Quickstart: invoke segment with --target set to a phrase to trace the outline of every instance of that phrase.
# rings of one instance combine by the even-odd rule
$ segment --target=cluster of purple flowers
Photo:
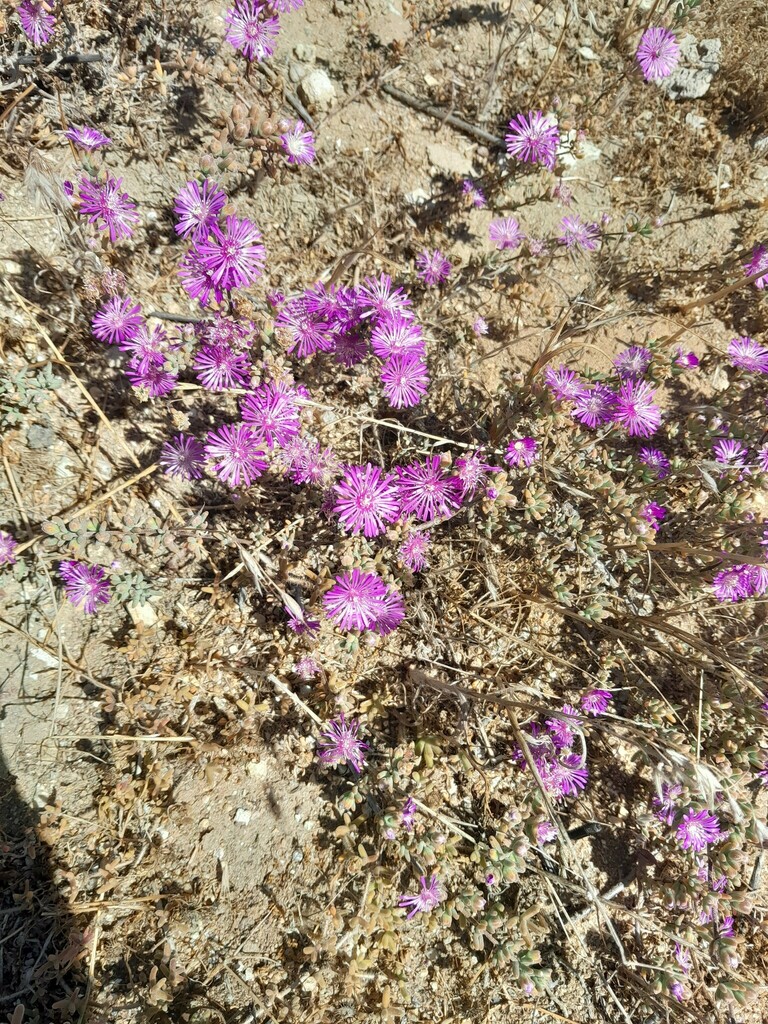
[[[768,565],[750,564],[734,564],[718,572],[715,576],[712,584],[715,597],[722,602],[738,602],[753,597],[759,597],[768,592]]]
[[[556,401],[573,403],[572,416],[581,423],[591,428],[611,424],[625,429],[629,436],[649,437],[656,432],[661,422],[661,411],[655,400],[656,393],[650,383],[640,379],[650,365],[652,356],[649,350],[633,346],[616,359],[621,384],[615,389],[604,383],[591,383],[582,379],[562,363],[558,368],[547,367],[544,373],[544,381]]]
[[[317,284],[283,303],[275,319],[275,327],[289,351],[303,360],[319,352],[333,353],[336,360],[347,368],[358,364],[372,352],[380,362],[380,377],[384,393],[390,405],[396,408],[412,407],[420,402],[427,390],[429,379],[425,358],[425,342],[422,331],[410,308],[410,300],[400,287],[394,287],[388,275],[382,274],[375,278],[367,278],[359,288]]]

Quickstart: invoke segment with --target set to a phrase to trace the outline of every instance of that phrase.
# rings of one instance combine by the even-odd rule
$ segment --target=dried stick
[[[381,91],[397,101],[411,108],[434,118],[484,142],[497,147],[504,147],[504,140],[486,131],[443,109],[414,97],[387,83],[383,83],[380,87]]]

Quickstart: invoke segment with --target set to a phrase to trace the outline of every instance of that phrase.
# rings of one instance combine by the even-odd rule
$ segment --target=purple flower
[[[597,716],[603,714],[607,710],[608,704],[612,699],[612,692],[600,689],[592,689],[581,697],[581,705],[583,710],[590,715]]]
[[[385,531],[387,522],[394,522],[399,516],[399,504],[397,486],[392,475],[383,476],[380,467],[368,463],[363,466],[350,466],[342,480],[333,487],[338,497],[334,509],[343,527],[349,532],[358,533],[361,529],[366,537],[377,536]]]
[[[187,253],[180,263],[178,272],[183,286],[191,298],[197,298],[202,306],[207,306],[212,291],[217,302],[223,298],[223,290],[214,280],[212,274],[198,253],[194,249]]]
[[[552,763],[547,771],[541,775],[548,791],[558,799],[567,796],[578,796],[580,790],[585,788],[588,780],[589,772],[578,754],[568,754],[559,761]]]
[[[622,378],[637,379],[643,377],[651,363],[653,356],[649,349],[639,346],[630,346],[618,355],[613,361],[615,367]]]
[[[745,276],[750,277],[759,272],[764,271],[763,276],[758,277],[755,281],[755,286],[759,289],[764,289],[768,280],[768,248],[759,244],[755,246],[748,264],[744,265]]]
[[[402,562],[413,572],[419,572],[427,566],[426,554],[429,549],[431,541],[431,531],[419,530],[410,533],[398,549],[398,554]]]
[[[457,479],[443,472],[439,456],[430,456],[421,462],[414,462],[405,467],[398,467],[398,486],[401,503],[401,511],[404,516],[414,515],[418,519],[424,522],[430,522],[439,517],[449,517],[460,505],[460,485]]]
[[[421,327],[411,319],[398,315],[387,315],[382,317],[373,329],[371,335],[371,348],[376,355],[384,361],[395,355],[411,354],[421,357],[425,354],[425,345]]]
[[[159,461],[165,473],[173,477],[188,480],[201,478],[205,455],[205,450],[202,444],[194,436],[181,433],[163,444]]]
[[[292,165],[302,165],[311,164],[316,156],[313,132],[307,130],[303,122],[299,119],[293,128],[280,135],[280,143],[286,155],[287,162]]]
[[[294,671],[303,681],[308,681],[315,677],[320,672],[320,666],[316,659],[310,656],[305,655],[296,662],[294,666]]]
[[[215,285],[226,291],[252,284],[262,273],[266,258],[266,251],[261,241],[261,232],[251,221],[230,215],[226,219],[226,226],[224,231],[217,224],[212,225],[208,239],[197,244],[196,251],[203,265],[210,274]]]
[[[655,473],[658,479],[663,479],[668,475],[670,466],[670,461],[662,451],[658,449],[649,447],[643,447],[640,451],[639,460]]]
[[[647,29],[643,34],[636,52],[636,58],[646,81],[658,80],[668,77],[674,70],[679,62],[680,50],[674,33],[663,27],[653,27]]]
[[[174,212],[178,219],[175,229],[179,235],[190,238],[195,242],[205,240],[211,229],[218,221],[218,216],[227,202],[227,196],[214,180],[205,178],[201,186],[196,180],[189,180],[175,198]]]
[[[558,834],[557,829],[549,820],[540,821],[536,826],[536,841],[539,846],[545,843],[550,842],[556,839]]]
[[[111,144],[112,139],[97,130],[85,125],[79,126],[71,126],[63,133],[75,146],[84,151],[91,152]]]
[[[506,136],[506,145],[507,153],[523,162],[539,163],[550,170],[554,170],[557,149],[559,144],[559,133],[556,121],[553,117],[544,115],[541,111],[531,111],[528,115],[518,114],[509,123],[509,130]]]
[[[35,46],[41,46],[48,42],[55,28],[56,20],[49,10],[53,8],[53,2],[46,4],[37,0],[23,0],[17,10],[22,29]]]
[[[666,517],[666,509],[657,503],[651,502],[644,507],[641,514],[643,519],[650,524],[654,531],[658,531],[662,520]]]
[[[454,465],[454,473],[461,487],[461,499],[472,498],[488,472],[492,471],[493,467],[482,458],[481,451],[477,451],[457,458]]]
[[[105,572],[101,567],[76,561],[63,561],[58,570],[60,577],[65,581],[65,589],[67,597],[74,606],[81,609],[85,614],[93,614],[101,604],[107,604],[110,600],[110,584]]]
[[[279,32],[279,21],[277,17],[268,15],[268,5],[248,0],[235,0],[234,7],[225,11],[224,20],[228,26],[226,40],[244,55],[248,61],[256,60],[261,61],[273,54],[275,41]]]
[[[749,450],[741,441],[733,439],[722,439],[713,444],[713,451],[716,461],[721,465],[728,469],[738,469],[742,470],[746,468],[749,454]]]
[[[278,334],[282,333],[287,343],[287,352],[294,352],[300,358],[306,358],[318,351],[331,351],[334,346],[334,338],[327,325],[308,310],[306,297],[300,296],[285,303],[275,319],[275,327]]]
[[[428,882],[425,876],[420,876],[420,889],[418,894],[414,895],[403,894],[397,905],[402,908],[411,908],[406,919],[411,919],[418,913],[431,911],[443,901],[445,894],[438,880],[437,876],[433,873]]]
[[[478,337],[484,336],[488,334],[488,324],[484,317],[478,315],[472,323],[472,332]]]
[[[409,797],[406,801],[401,812],[401,825],[407,832],[411,832],[414,826],[414,822],[417,810],[417,804],[413,798]]]
[[[557,240],[569,250],[576,248],[585,251],[591,251],[596,249],[600,235],[600,227],[595,223],[582,222],[577,215],[568,215],[562,218],[560,226],[561,232]]]
[[[272,0],[271,5],[278,13],[289,13],[299,9],[303,6],[304,0]]]
[[[116,178],[107,173],[106,179],[102,182],[95,181],[83,175],[79,182],[79,214],[88,218],[89,223],[95,223],[100,231],[108,231],[112,244],[119,238],[130,238],[139,219],[135,204],[127,194],[121,191],[122,178]]]
[[[427,286],[434,287],[446,280],[451,275],[452,265],[440,250],[426,250],[421,252],[416,258],[417,274]]]
[[[364,573],[356,567],[351,573],[344,573],[336,578],[335,585],[325,593],[323,601],[326,613],[342,629],[366,630],[374,626],[382,610],[381,603],[387,592],[386,584],[374,573]]]
[[[337,719],[331,720],[322,732],[319,744],[318,757],[323,764],[331,766],[342,764],[348,764],[357,775],[365,765],[365,753],[370,746],[358,738],[360,723],[354,719],[347,720],[342,712]]]
[[[384,596],[379,603],[376,621],[372,628],[376,632],[383,636],[388,635],[396,629],[405,616],[405,608],[402,596],[396,589],[391,587]]]
[[[661,421],[661,412],[658,406],[654,404],[655,392],[648,383],[625,380],[622,384],[618,394],[613,419],[615,423],[624,426],[630,436],[649,436],[657,430]]]
[[[719,819],[704,809],[695,813],[690,807],[677,828],[677,837],[683,850],[691,849],[697,853],[706,849],[708,845],[717,841],[721,836]]]
[[[462,184],[462,192],[468,199],[472,206],[479,209],[485,208],[487,204],[486,198],[484,192],[470,180],[464,180]]]
[[[574,402],[573,415],[578,421],[591,428],[604,424],[612,420],[617,406],[617,395],[607,386],[600,384],[585,386]]]
[[[673,998],[678,1002],[682,1002],[686,997],[686,993],[683,984],[678,980],[672,980],[669,986],[669,992],[672,998]]]
[[[162,364],[153,363],[142,368],[132,367],[126,371],[126,375],[134,388],[144,390],[152,398],[160,397],[173,391],[178,381],[177,375],[171,371],[164,369]]]
[[[681,946],[680,943],[675,943],[674,955],[680,967],[685,974],[689,973],[691,965],[691,958],[689,950],[685,947]]]
[[[585,384],[578,375],[563,363],[556,369],[550,366],[545,369],[544,380],[556,401],[574,401],[583,397],[587,390]]]
[[[760,470],[765,473],[768,473],[768,446],[766,446],[757,451],[757,465]]]
[[[654,796],[652,800],[652,804],[655,809],[655,814],[658,819],[667,825],[671,825],[677,815],[678,806],[676,802],[682,791],[682,786],[678,784],[671,785],[667,783],[663,783],[661,787],[661,796]]]
[[[525,237],[524,233],[520,230],[519,223],[515,218],[510,217],[492,221],[489,226],[489,238],[501,250],[514,250],[521,245]]]
[[[293,394],[275,383],[263,383],[244,399],[241,407],[242,417],[255,433],[259,441],[264,442],[270,449],[276,445],[285,446],[289,440],[299,434],[301,427],[298,408]]]
[[[731,340],[728,347],[728,355],[733,365],[738,368],[757,373],[768,374],[768,349],[758,343],[748,336],[742,336]]]
[[[131,353],[129,367],[141,373],[147,370],[150,366],[162,367],[165,361],[165,354],[168,348],[166,331],[158,325],[150,327],[143,321],[134,334],[118,342],[118,347],[122,351]]]
[[[19,543],[9,534],[0,530],[0,565],[13,565],[17,560],[14,553]]]
[[[538,443],[533,437],[524,437],[522,438],[514,439],[509,442],[504,455],[505,462],[510,466],[520,467],[524,466],[531,467],[538,457]]]
[[[245,353],[235,351],[227,344],[202,345],[194,357],[193,366],[199,382],[208,390],[218,392],[235,388],[247,388],[250,383],[250,363]]]
[[[545,719],[545,725],[552,738],[555,748],[568,748],[572,746],[574,735],[572,727],[580,727],[582,723],[577,711],[571,704],[565,704],[562,709],[563,717]]]
[[[409,311],[410,300],[399,286],[393,290],[391,278],[387,274],[382,274],[377,278],[366,278],[363,284],[358,291],[358,299],[362,306],[377,316],[398,316],[406,318],[412,315]]]
[[[745,580],[743,576],[741,566],[732,566],[718,572],[715,576],[712,584],[715,597],[721,602],[729,601],[734,602],[740,601],[749,596]]]
[[[692,352],[684,352],[682,348],[678,347],[676,356],[674,361],[675,365],[682,369],[694,369],[698,367],[699,363],[698,357]]]
[[[108,344],[116,344],[121,345],[127,341],[135,338],[140,328],[145,325],[140,304],[134,304],[129,297],[123,298],[115,296],[102,305],[92,319],[92,330],[95,337]]]
[[[266,470],[267,464],[264,452],[254,431],[244,424],[229,424],[209,432],[206,438],[205,451],[207,459],[214,461],[213,469],[219,479],[233,487],[248,486]]]
[[[392,407],[397,408],[413,407],[419,403],[428,389],[429,379],[426,365],[418,355],[411,353],[395,354],[384,363],[380,376],[385,396]]]

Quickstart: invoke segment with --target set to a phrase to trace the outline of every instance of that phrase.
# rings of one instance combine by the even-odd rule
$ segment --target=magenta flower
[[[676,942],[674,950],[675,959],[682,970],[685,974],[689,973],[691,965],[691,958],[689,950]]]
[[[146,322],[142,322],[133,335],[118,342],[118,347],[122,351],[131,353],[128,367],[141,373],[153,366],[163,367],[168,347],[166,331],[158,325],[149,326]]]
[[[391,279],[387,274],[382,274],[377,278],[366,278],[358,293],[358,298],[361,303],[369,312],[382,317],[387,315],[405,318],[413,316],[408,310],[410,300],[400,287],[393,289]]]
[[[223,299],[223,289],[214,280],[212,273],[197,252],[192,248],[180,262],[178,272],[183,286],[192,299],[198,299],[202,306],[207,306],[212,291],[217,302]]]
[[[478,337],[487,335],[489,330],[488,324],[484,317],[478,315],[472,323],[472,332]]]
[[[614,359],[613,364],[621,377],[637,380],[643,377],[652,361],[653,355],[649,349],[639,346],[630,346],[622,352]]]
[[[208,239],[197,244],[196,251],[203,265],[210,274],[215,285],[226,291],[250,285],[262,274],[266,258],[266,251],[261,241],[261,232],[251,221],[230,215],[226,219],[226,226],[224,231],[217,224],[212,225]]]
[[[106,146],[112,144],[112,139],[97,130],[85,125],[79,126],[71,126],[62,134],[68,139],[78,148],[87,152],[92,152]]]
[[[421,571],[428,565],[426,556],[431,544],[431,531],[419,530],[410,533],[398,549],[398,554],[403,564],[413,572]]]
[[[79,182],[79,214],[88,218],[89,223],[95,223],[99,230],[109,232],[110,240],[113,244],[118,238],[130,238],[139,219],[135,204],[127,194],[121,191],[122,178],[116,178],[107,173],[105,180],[101,183],[82,175]]]
[[[538,846],[555,840],[558,834],[557,829],[551,821],[545,820],[536,824],[536,840]]]
[[[576,754],[569,754],[553,764],[548,772],[542,773],[542,778],[549,792],[558,799],[568,796],[577,796],[587,785],[589,770],[582,762],[580,756]]]
[[[234,7],[226,10],[224,20],[228,27],[226,39],[233,47],[243,53],[248,61],[261,61],[273,55],[275,42],[279,31],[279,21],[277,17],[268,14],[268,5],[248,0],[235,0]]]
[[[374,353],[383,360],[388,359],[395,355],[412,354],[422,358],[425,352],[425,344],[421,328],[411,318],[406,318],[401,315],[387,315],[382,317],[373,329],[371,335],[371,347]]]
[[[563,363],[556,369],[550,366],[545,369],[544,380],[556,401],[574,401],[583,397],[587,390],[586,386],[579,376]]]
[[[555,748],[571,748],[574,738],[573,727],[577,728],[583,725],[577,711],[571,704],[565,704],[562,709],[562,714],[567,717],[550,718],[545,720],[545,725],[552,738]]]
[[[506,145],[507,153],[523,162],[539,163],[551,171],[554,170],[557,150],[559,143],[559,130],[554,118],[539,111],[531,111],[528,115],[518,114],[509,123],[509,130],[506,136]]]
[[[768,248],[758,243],[755,247],[748,263],[744,264],[744,268],[745,276],[750,277],[757,273],[764,271],[764,274],[756,279],[754,283],[758,289],[764,289],[768,280]]]
[[[95,337],[105,343],[122,345],[127,341],[135,338],[140,328],[145,325],[140,304],[134,304],[130,298],[122,298],[115,296],[101,306],[92,319],[92,330]]]
[[[742,572],[742,566],[732,566],[718,572],[715,576],[712,585],[715,596],[719,602],[738,602],[750,596],[747,584]]]
[[[275,319],[276,332],[284,338],[288,353],[295,352],[298,358],[306,358],[318,351],[331,351],[334,346],[334,337],[326,323],[315,316],[308,310],[306,298],[301,296],[285,303]]]
[[[462,184],[462,192],[472,206],[479,209],[485,208],[487,201],[484,192],[470,180],[464,180]]]
[[[272,0],[271,5],[278,13],[289,13],[299,9],[304,5],[304,0]]]
[[[380,602],[376,621],[373,627],[374,631],[383,636],[388,635],[396,629],[405,616],[405,608],[402,596],[395,588],[390,588]]]
[[[588,715],[597,716],[604,714],[608,707],[609,702],[612,700],[612,692],[600,689],[591,689],[581,697],[581,707]]]
[[[653,27],[647,29],[643,34],[636,52],[636,58],[646,81],[660,80],[669,76],[677,66],[680,56],[680,50],[674,33],[663,27]]]
[[[716,461],[727,469],[737,469],[742,470],[746,468],[749,454],[749,450],[741,441],[733,439],[722,439],[713,444],[713,451]]]
[[[520,467],[524,466],[531,467],[538,457],[538,443],[533,437],[524,437],[522,438],[514,439],[509,442],[504,455],[504,460],[509,466]]]
[[[481,450],[473,453],[459,457],[455,460],[454,469],[455,476],[461,487],[461,499],[472,498],[487,474],[495,468],[482,458]]]
[[[73,605],[89,615],[97,610],[99,605],[110,603],[111,589],[109,581],[103,569],[96,565],[90,566],[85,563],[71,560],[62,562],[58,571],[60,577],[64,580],[66,596]]]
[[[0,565],[11,565],[15,564],[17,560],[14,553],[19,543],[8,533],[0,530]]]
[[[658,449],[649,447],[643,447],[640,451],[639,460],[655,473],[658,479],[664,479],[669,473],[670,465],[670,461],[662,451]]]
[[[417,274],[427,286],[432,287],[439,285],[450,276],[452,269],[451,263],[439,249],[427,250],[421,252],[416,258]]]
[[[651,526],[654,531],[658,531],[662,520],[666,517],[666,509],[657,503],[651,502],[644,507],[641,514],[643,519]]]
[[[525,239],[525,235],[521,230],[518,221],[512,217],[492,221],[489,226],[489,239],[496,244],[498,250],[513,250],[519,247]]]
[[[683,985],[679,980],[672,980],[669,985],[669,990],[670,996],[680,1003],[688,996]]]
[[[728,347],[728,352],[732,365],[738,368],[757,373],[768,374],[768,349],[758,343],[748,336],[742,336],[731,340]]]
[[[336,578],[335,585],[325,593],[323,600],[325,609],[328,616],[343,630],[353,629],[362,631],[372,628],[376,623],[382,611],[382,600],[387,594],[386,584],[374,573],[364,573],[356,567],[351,573],[344,573]]]
[[[255,433],[258,439],[271,448],[277,445],[282,447],[298,434],[301,428],[299,412],[294,395],[277,384],[265,383],[256,388],[243,401],[241,409],[243,419]]]
[[[761,472],[768,473],[768,446],[765,446],[758,451],[757,456],[757,465]]]
[[[403,806],[401,813],[401,826],[408,832],[412,832],[417,811],[417,804],[413,798],[409,797]]]
[[[162,397],[174,390],[178,382],[178,377],[174,372],[164,369],[163,365],[153,364],[144,368],[132,367],[126,370],[126,375],[135,389],[145,391],[150,398]]]
[[[695,853],[705,850],[707,846],[721,838],[720,824],[717,817],[705,810],[695,812],[690,807],[677,828],[677,837],[683,850],[692,849]]]
[[[718,939],[734,937],[734,920],[732,916],[724,916],[718,924],[717,929]]]
[[[557,240],[569,250],[576,249],[584,251],[591,251],[596,249],[600,235],[600,227],[595,223],[584,223],[577,215],[568,215],[562,218],[560,226],[561,233]]]
[[[310,164],[314,161],[316,153],[313,133],[307,130],[303,122],[299,119],[293,128],[280,135],[280,143],[286,155],[287,162],[292,165],[305,165]]]
[[[56,24],[56,19],[50,11],[53,7],[53,2],[46,4],[37,0],[23,0],[17,9],[17,13],[22,29],[35,46],[41,46],[48,42],[52,35]]]
[[[572,414],[578,421],[591,428],[607,423],[613,419],[617,406],[617,395],[607,386],[600,384],[589,386],[584,386],[575,401]]]
[[[398,467],[397,472],[402,514],[406,516],[414,515],[418,519],[424,522],[430,522],[439,517],[450,517],[460,505],[460,485],[457,479],[443,472],[439,456],[430,456],[421,462],[414,462],[405,467]]]
[[[348,764],[357,775],[365,765],[365,751],[369,750],[369,745],[359,739],[360,722],[353,720],[347,720],[342,712],[338,719],[330,721],[321,734],[321,738],[318,744],[318,757],[323,764],[331,766],[342,764]]]
[[[397,408],[413,407],[419,403],[428,389],[429,379],[426,364],[416,355],[411,353],[395,354],[384,363],[380,376],[385,396],[392,407]]]
[[[159,460],[160,464],[167,475],[186,480],[201,478],[205,455],[205,450],[202,444],[194,436],[181,433],[163,444]]]
[[[658,428],[661,421],[661,412],[658,406],[654,404],[655,392],[648,383],[631,380],[624,380],[619,391],[613,416],[614,422],[624,427],[630,436],[651,436]]]
[[[363,335],[355,334],[345,334],[338,338],[335,345],[334,356],[335,361],[348,368],[359,364],[368,355],[369,349],[368,341]]]
[[[308,681],[315,677],[320,671],[320,666],[316,659],[306,654],[296,662],[294,666],[294,671],[303,681]]]
[[[698,367],[699,363],[698,357],[692,351],[684,352],[682,348],[678,347],[674,363],[677,366],[681,369],[694,369]]]
[[[268,468],[265,454],[254,431],[244,424],[229,424],[209,432],[206,438],[205,451],[207,459],[214,461],[213,469],[220,480],[232,487],[248,486]]]
[[[368,463],[363,466],[350,466],[340,482],[333,487],[338,497],[333,511],[338,514],[341,525],[349,532],[356,533],[362,531],[366,537],[373,537],[385,532],[387,522],[394,522],[399,516],[399,505],[397,485],[392,475],[383,476],[380,467]]]
[[[430,912],[444,900],[445,894],[436,874],[433,873],[428,882],[425,876],[420,876],[420,888],[417,895],[403,894],[397,905],[402,908],[411,908],[406,919],[411,919],[418,913]]]
[[[191,180],[186,183],[175,198],[174,212],[178,219],[175,229],[179,235],[191,238],[194,242],[206,239],[212,227],[218,223],[218,216],[227,202],[227,196],[214,180],[205,178],[201,186],[197,181]]]
[[[655,816],[668,826],[672,824],[677,815],[678,811],[677,798],[682,794],[682,786],[678,784],[673,784],[663,783],[661,787],[661,795],[654,796],[652,800],[652,805],[655,809]]]
[[[245,353],[235,351],[227,344],[216,344],[212,345],[202,345],[195,356],[193,366],[199,382],[208,390],[218,392],[235,388],[247,388],[250,383],[250,363]]]

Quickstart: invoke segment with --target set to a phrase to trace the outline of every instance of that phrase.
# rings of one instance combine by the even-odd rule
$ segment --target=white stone
[[[321,110],[328,110],[334,102],[336,97],[336,88],[328,75],[322,68],[316,68],[306,75],[299,85],[299,92],[303,101],[307,104],[310,109]]]
[[[680,63],[672,74],[659,82],[659,87],[674,99],[694,99],[702,97],[707,93],[715,75],[719,71],[722,46],[720,38],[705,39],[698,41],[691,35],[686,35],[679,41],[680,49]]]
[[[251,811],[244,808],[238,808],[234,817],[234,823],[240,825],[247,826],[250,822],[252,815]]]

